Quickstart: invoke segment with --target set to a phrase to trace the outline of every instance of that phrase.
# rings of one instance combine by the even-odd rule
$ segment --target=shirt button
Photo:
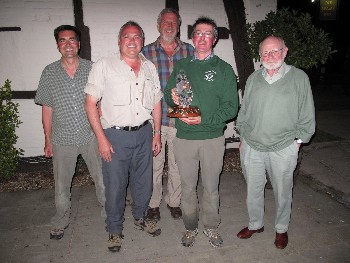
[[[138,98],[135,99],[138,100]]]
[[[135,84],[138,85],[138,83]]]

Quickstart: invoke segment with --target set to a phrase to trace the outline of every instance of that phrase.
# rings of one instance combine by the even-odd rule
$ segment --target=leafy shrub
[[[286,59],[286,63],[305,69],[313,68],[326,63],[328,59],[330,59],[332,54],[336,52],[331,48],[333,43],[329,35],[319,28],[316,28],[312,23],[310,14],[306,13],[300,13],[295,10],[289,10],[288,8],[284,8],[275,12],[272,11],[267,14],[264,20],[246,24],[247,28],[248,41],[250,46],[250,56],[257,61],[259,61],[259,44],[264,38],[270,35],[278,36],[283,38],[289,50]]]
[[[0,106],[0,180],[3,181],[12,177],[15,173],[18,163],[19,156],[23,154],[23,150],[15,148],[18,137],[15,132],[16,130],[22,122],[19,120],[18,109],[18,104],[11,101],[12,97],[11,82],[12,81],[6,80],[4,86],[1,87],[0,92],[1,103]]]

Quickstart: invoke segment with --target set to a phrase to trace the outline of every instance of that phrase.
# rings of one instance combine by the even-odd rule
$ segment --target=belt
[[[136,131],[140,129],[142,127],[148,124],[149,122],[147,119],[146,121],[141,124],[142,125],[136,126],[122,126],[124,127],[118,126],[113,126],[110,128],[119,130],[132,131]]]

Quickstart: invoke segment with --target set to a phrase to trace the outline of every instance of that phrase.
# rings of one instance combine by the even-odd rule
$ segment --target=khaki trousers
[[[153,158],[153,190],[151,199],[149,205],[152,208],[159,207],[162,199],[163,192],[163,173],[164,165],[166,160],[166,156],[165,145],[167,145],[167,153],[168,171],[167,190],[164,199],[167,204],[172,207],[179,207],[181,202],[181,181],[177,165],[175,159],[173,149],[173,141],[176,135],[176,128],[165,126],[161,126],[162,133],[161,137],[162,145],[162,150],[157,156]]]

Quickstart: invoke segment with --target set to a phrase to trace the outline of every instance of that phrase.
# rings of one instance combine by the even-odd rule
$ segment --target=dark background
[[[324,66],[325,74],[340,75],[349,74],[350,54],[350,47],[349,42],[344,39],[349,38],[350,28],[350,0],[338,0],[338,8],[336,20],[332,21],[320,21],[319,16],[320,0],[316,0],[312,3],[311,0],[277,0],[277,10],[286,7],[296,10],[302,13],[309,13],[312,17],[312,21],[315,26],[323,29],[330,36],[333,41],[332,50],[337,50],[337,53],[333,54],[331,59]],[[320,72],[322,66],[313,71]]]

